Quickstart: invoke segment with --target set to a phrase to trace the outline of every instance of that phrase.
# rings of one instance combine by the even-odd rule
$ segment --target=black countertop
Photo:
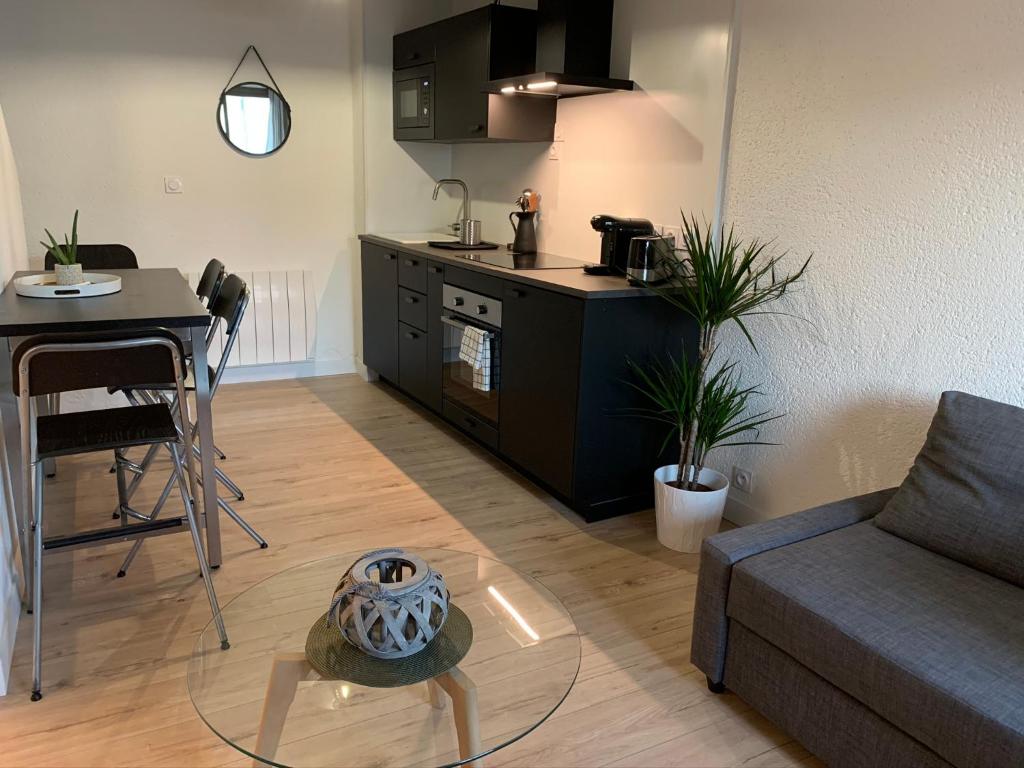
[[[371,234],[359,235],[360,240],[407,253],[417,254],[464,269],[486,273],[507,280],[527,284],[586,299],[633,298],[649,294],[646,289],[629,285],[624,277],[587,275],[581,268],[517,270],[504,268],[460,258],[455,251],[430,247],[423,243],[401,243]],[[507,249],[500,248],[496,251],[480,251],[481,254],[508,253]]]

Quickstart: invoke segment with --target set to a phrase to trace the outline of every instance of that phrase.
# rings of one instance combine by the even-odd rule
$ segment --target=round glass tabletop
[[[221,609],[231,647],[224,652],[211,621],[196,641],[188,670],[188,689],[200,718],[222,739],[244,753],[270,765],[290,767],[344,765],[353,768],[389,766],[450,766],[471,762],[512,743],[536,728],[560,705],[576,680],[581,658],[580,638],[570,614],[553,594],[533,578],[495,560],[459,551],[417,548],[410,550],[443,575],[454,603],[469,617],[473,630],[473,644],[457,667],[434,681],[394,688],[366,687],[342,680],[324,680],[305,663],[304,648],[311,625],[326,612],[338,581],[363,552],[354,552],[287,569],[248,589]]]

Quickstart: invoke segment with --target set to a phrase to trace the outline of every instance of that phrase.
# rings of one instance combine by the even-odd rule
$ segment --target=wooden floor
[[[806,751],[732,695],[712,696],[702,676],[687,660],[698,556],[676,554],[658,545],[650,512],[589,525],[434,418],[386,389],[354,376],[223,386],[215,405],[218,443],[230,456],[223,466],[243,487],[247,497],[237,508],[268,538],[271,548],[262,551],[224,517],[224,564],[214,578],[222,604],[256,582],[287,567],[340,552],[389,545],[448,547],[496,556],[542,580],[570,609],[584,639],[581,677],[559,711],[535,732],[486,760],[486,766],[818,766]],[[48,558],[45,571],[44,700],[30,704],[31,622],[23,615],[18,634],[11,692],[0,701],[0,766],[243,766],[248,762],[206,728],[190,704],[184,677],[192,642],[208,618],[208,606],[187,536],[167,536],[146,542],[127,579],[114,579],[127,545],[82,550]],[[48,487],[48,532],[95,526],[109,514],[115,490],[106,455],[61,461],[59,476]],[[163,480],[149,478],[149,499]]]

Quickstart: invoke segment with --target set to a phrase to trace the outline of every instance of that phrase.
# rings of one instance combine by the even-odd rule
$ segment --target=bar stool
[[[246,283],[233,273],[224,279],[221,288],[210,309],[216,327],[222,320],[225,324],[225,341],[223,353],[216,369],[208,367],[211,400],[216,394],[231,350],[237,340],[242,318],[249,302],[250,296]],[[165,403],[172,411],[177,407],[178,394],[165,385],[146,385],[121,388],[131,404],[142,407],[153,402]],[[168,478],[154,508],[146,516],[124,503],[114,515],[128,516],[145,521],[156,520],[173,489],[175,480],[172,472]],[[217,505],[264,550],[269,544],[231,505],[218,494]],[[127,467],[137,475],[126,490],[125,498],[129,500],[151,466],[155,450],[152,446],[140,466],[131,464]],[[193,454],[198,457],[200,449],[194,444],[198,426],[187,421],[178,425],[179,435],[183,440],[186,429],[191,438]],[[222,470],[215,468],[215,477],[211,484],[214,493],[218,481],[235,490],[241,499],[241,492]],[[141,540],[134,543],[118,573],[122,578],[141,547]],[[187,391],[195,390],[191,374],[184,384]],[[207,486],[204,478],[198,481],[205,491]]]
[[[139,269],[137,257],[131,248],[122,244],[78,244],[77,249],[77,259],[84,271],[92,271],[104,269]],[[44,262],[46,270],[53,269],[55,262],[53,255],[49,252],[45,255]]]
[[[139,269],[137,256],[130,247],[122,244],[78,244],[77,249],[77,259],[84,271],[95,271],[105,269]],[[47,400],[47,413],[52,414],[59,414],[61,406],[59,393],[50,396]],[[45,269],[52,270],[56,261],[53,255],[49,251],[45,254],[44,261]],[[49,462],[47,477],[53,477],[55,472],[54,462]]]
[[[226,274],[226,269],[222,262],[215,258],[209,261],[201,276],[196,289],[197,295],[205,306],[209,307],[217,297]]]
[[[41,645],[42,641],[42,562],[44,553],[120,541],[140,541],[145,537],[189,530],[222,646],[226,650],[229,645],[199,531],[200,526],[194,508],[197,486],[193,454],[182,441],[170,407],[164,402],[100,410],[36,416],[33,398],[89,388],[137,386],[146,382],[165,382],[177,395],[176,405],[181,423],[190,423],[185,392],[185,356],[181,340],[168,330],[153,330],[80,334],[47,334],[26,338],[12,355],[13,387],[19,402],[22,462],[22,529],[24,553],[32,552],[31,557],[24,557],[26,592],[33,617],[33,682],[31,700],[36,701],[42,697]],[[130,524],[124,516],[119,527],[92,530],[59,537],[44,538],[43,459],[89,452],[113,450],[119,459],[127,447],[166,445],[172,457],[174,475],[184,506],[185,516]],[[119,502],[125,487],[122,467],[118,465]],[[30,533],[33,546],[27,547]]]

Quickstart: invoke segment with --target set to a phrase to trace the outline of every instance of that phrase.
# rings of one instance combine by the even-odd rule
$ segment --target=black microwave
[[[395,141],[434,139],[434,64],[428,64],[395,71],[393,77],[394,137]]]

